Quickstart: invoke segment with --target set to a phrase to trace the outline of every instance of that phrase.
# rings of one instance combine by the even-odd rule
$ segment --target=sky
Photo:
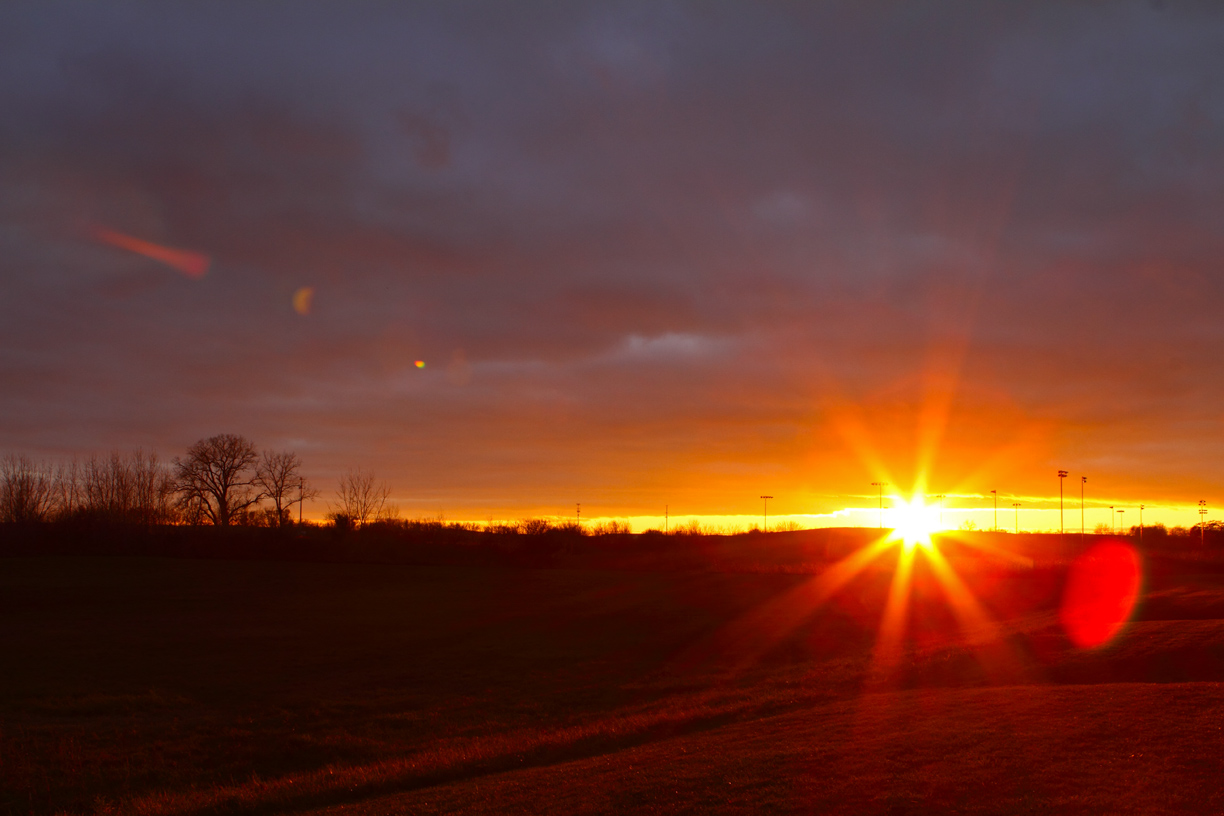
[[[297,451],[322,496],[306,513],[322,516],[339,473],[358,467],[387,481],[403,516],[485,520],[582,512],[584,517],[754,518],[770,494],[770,517],[872,524],[878,495],[945,494],[948,510],[984,524],[996,490],[1004,518],[1021,502],[1025,528],[1057,528],[1058,469],[1077,508],[1083,475],[1091,528],[1109,506],[1147,504],[1149,519],[1192,525],[1198,500],[1224,501],[1224,8],[1183,2],[997,3],[65,3],[42,0],[0,4],[0,451],[51,459],[141,447],[171,457],[213,433],[242,433],[263,449]]]

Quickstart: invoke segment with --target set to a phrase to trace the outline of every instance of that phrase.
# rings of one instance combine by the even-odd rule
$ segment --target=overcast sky
[[[405,513],[471,518],[568,511],[580,500],[591,515],[756,512],[762,492],[777,496],[778,512],[828,512],[861,501],[881,478],[906,491],[925,470],[928,491],[1057,496],[1056,469],[1088,474],[1097,495],[1136,501],[1224,501],[1224,11],[1209,3],[525,3],[38,3],[0,4],[0,450],[50,457],[144,446],[171,457],[205,435],[241,432],[263,448],[295,449],[325,492],[345,467],[369,468],[388,480]],[[208,256],[202,277],[117,243],[115,235]]]

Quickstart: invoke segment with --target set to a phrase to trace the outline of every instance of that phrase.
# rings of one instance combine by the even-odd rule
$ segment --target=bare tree
[[[318,495],[318,491],[306,483],[301,473],[301,461],[294,452],[282,452],[264,451],[260,460],[256,467],[256,474],[253,482],[273,504],[272,513],[274,526],[282,526],[290,521],[290,510],[294,504],[299,504]]]
[[[24,456],[7,455],[0,463],[0,521],[20,523],[45,521],[54,507],[55,497],[55,487],[52,473],[45,467]]]
[[[56,514],[61,518],[69,518],[75,516],[84,507],[84,496],[81,466],[75,457],[69,463],[60,465],[55,469],[54,478]]]
[[[174,460],[176,485],[184,511],[190,517],[196,513],[218,526],[228,526],[235,515],[258,503],[263,496],[254,486],[254,469],[258,457],[254,444],[242,436],[230,434],[221,434],[197,442],[190,447],[185,458]]]
[[[173,498],[177,487],[173,475],[157,455],[138,449],[133,453],[125,455],[113,450],[108,457],[90,456],[80,468],[79,509],[91,516],[119,522],[149,524],[164,523],[174,518]]]
[[[357,469],[349,471],[340,478],[337,491],[337,504],[331,516],[348,518],[355,525],[360,526],[384,516],[389,510],[388,499],[390,495],[390,488],[384,483],[376,483],[374,475]]]

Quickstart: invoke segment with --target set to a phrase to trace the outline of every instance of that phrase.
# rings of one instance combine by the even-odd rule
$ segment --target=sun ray
[[[903,547],[890,585],[888,597],[879,625],[876,642],[872,655],[869,680],[878,682],[885,679],[900,660],[902,645],[907,623],[912,583],[912,573],[915,549]]]
[[[707,640],[686,650],[675,662],[681,665],[691,665],[717,654],[733,656],[731,673],[737,673],[758,660],[792,633],[819,608],[881,556],[895,546],[895,542],[883,535],[877,540],[854,551],[824,571],[786,592],[756,607],[724,627]]]
[[[994,640],[999,636],[999,628],[991,616],[984,609],[938,549],[933,547],[924,553],[932,567],[933,572],[948,599],[950,607],[956,617],[968,643],[976,644]]]
[[[947,532],[943,534],[946,539],[987,554],[1013,567],[1030,568],[1035,564],[1033,559],[1016,553],[992,543],[988,540],[982,538],[965,536],[955,532]]]

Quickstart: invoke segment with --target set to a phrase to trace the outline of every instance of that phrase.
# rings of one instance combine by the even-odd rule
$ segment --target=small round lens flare
[[[1073,643],[1080,648],[1095,648],[1105,645],[1117,635],[1132,613],[1140,588],[1142,572],[1139,556],[1133,548],[1121,542],[1112,541],[1095,545],[1077,558],[1071,566],[1060,609],[1060,617],[1063,625]]]
[[[425,367],[425,362],[421,360],[416,360],[414,364],[417,368],[422,369]]]
[[[307,286],[298,289],[293,296],[293,305],[296,312],[301,315],[310,315],[314,293],[313,287]]]
[[[908,550],[916,546],[931,547],[931,534],[940,530],[938,508],[927,506],[922,496],[915,496],[911,501],[900,504],[894,511],[894,535],[901,540]]]

